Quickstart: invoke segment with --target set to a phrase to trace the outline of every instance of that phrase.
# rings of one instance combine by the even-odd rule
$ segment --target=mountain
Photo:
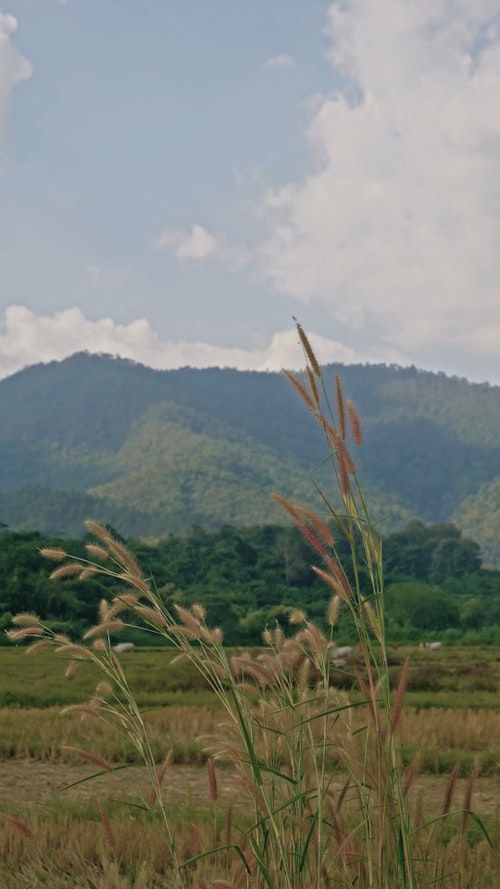
[[[248,525],[284,519],[270,497],[272,490],[309,505],[319,505],[312,478],[329,485],[323,462],[326,456],[324,440],[299,398],[282,375],[225,369],[156,371],[126,360],[80,353],[60,362],[32,366],[0,382],[0,520],[12,527],[78,535],[86,516],[106,521],[126,536],[161,537],[196,524],[212,529],[225,524]],[[346,395],[355,403],[363,423],[362,470],[375,516],[385,519],[384,531],[399,527],[414,516],[428,522],[455,522],[483,545],[488,564],[500,564],[500,471],[500,388],[410,368],[380,365],[332,365],[325,368],[325,379],[332,382],[339,372]]]

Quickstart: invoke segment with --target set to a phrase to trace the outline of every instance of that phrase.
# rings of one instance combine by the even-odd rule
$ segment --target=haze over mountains
[[[285,520],[270,496],[274,490],[301,502],[320,507],[313,478],[328,486],[325,443],[308,412],[282,375],[221,369],[156,371],[126,360],[80,353],[63,361],[29,367],[0,382],[0,520],[11,527],[80,535],[84,518],[90,517],[111,523],[124,536],[158,537],[181,532],[195,523],[211,529],[224,524],[245,525]],[[482,546],[485,564],[500,565],[500,388],[414,369],[380,365],[329,365],[325,370],[326,381],[340,373],[345,392],[360,411],[365,440],[360,452],[362,470],[374,515],[383,520],[382,531],[390,531],[416,516],[430,523],[454,522]]]

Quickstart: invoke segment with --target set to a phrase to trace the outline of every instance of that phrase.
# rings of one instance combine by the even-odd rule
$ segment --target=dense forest
[[[210,624],[221,626],[228,644],[259,645],[264,627],[277,621],[286,626],[291,609],[299,607],[321,624],[331,592],[310,568],[317,557],[295,527],[261,525],[241,528],[226,526],[214,533],[195,526],[181,536],[169,536],[155,545],[135,540],[127,541],[146,574],[150,573],[165,604],[201,602],[207,609]],[[451,524],[427,525],[415,520],[399,531],[387,535],[383,541],[384,565],[386,581],[386,619],[389,642],[402,642],[438,638],[447,641],[476,641],[500,643],[500,571],[482,568],[479,546]],[[14,612],[25,611],[38,613],[53,629],[77,635],[95,622],[98,603],[106,595],[116,595],[121,587],[105,591],[96,581],[77,582],[71,579],[51,581],[48,576],[55,566],[40,556],[40,548],[60,545],[73,555],[85,555],[85,541],[46,537],[37,532],[20,532],[4,529],[0,534],[0,623],[6,629]],[[338,626],[338,641],[348,643],[354,640],[349,615],[343,615]],[[153,644],[155,640],[145,630],[126,630],[126,639],[141,644]],[[346,566],[349,557],[339,543],[339,557]]]
[[[283,522],[283,516],[269,498],[272,490],[306,505],[318,507],[313,480],[329,486],[324,470],[325,442],[298,397],[281,374],[234,371],[229,369],[155,371],[129,361],[81,353],[62,361],[28,368],[0,382],[0,520],[13,529],[77,537],[88,515],[110,523],[128,537],[158,539],[179,534],[195,524],[213,532],[225,525],[246,526]],[[416,518],[428,523],[453,523],[480,544],[485,565],[500,567],[500,388],[409,368],[380,365],[332,365],[324,369],[326,382],[340,372],[346,396],[354,402],[363,422],[364,443],[361,449],[361,472],[367,488],[373,518],[383,520],[383,533],[390,533]]]

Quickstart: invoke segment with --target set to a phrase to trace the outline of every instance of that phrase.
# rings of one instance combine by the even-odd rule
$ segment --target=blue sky
[[[338,0],[0,0],[0,377],[32,363],[60,358],[82,349],[124,355],[155,367],[219,365],[261,369],[300,366],[301,356],[291,317],[297,316],[311,335],[321,360],[396,362],[499,383],[500,301],[500,0]]]

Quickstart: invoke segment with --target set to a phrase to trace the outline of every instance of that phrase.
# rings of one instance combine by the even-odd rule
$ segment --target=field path
[[[9,760],[0,762],[0,801],[24,805],[40,805],[62,791],[65,797],[82,800],[97,796],[119,799],[135,797],[149,793],[145,770],[138,765],[82,783],[70,788],[69,786],[95,773],[97,769],[61,762],[43,762],[27,759],[23,760]],[[171,765],[164,780],[165,799],[173,804],[190,801],[195,805],[205,805],[210,797],[206,767],[192,765]],[[480,815],[500,814],[500,776],[488,777],[479,777],[476,782],[471,808]],[[432,809],[438,812],[445,792],[447,775],[423,775],[415,779],[413,793],[423,792],[426,800],[426,810]],[[234,806],[247,806],[231,770],[219,768],[217,772],[218,792],[221,803],[232,802]],[[458,780],[452,808],[459,807],[465,792],[465,780]],[[343,782],[340,778],[334,782],[334,788],[340,788]]]

